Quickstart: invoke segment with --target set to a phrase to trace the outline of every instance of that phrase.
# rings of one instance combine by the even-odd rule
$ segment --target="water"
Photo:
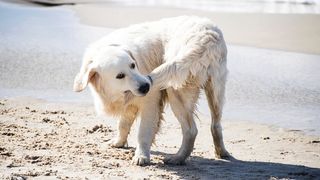
[[[230,71],[227,86],[227,101],[224,113],[224,118],[232,120],[244,120],[257,121],[261,123],[274,124],[283,127],[302,130],[312,134],[319,134],[320,122],[320,56],[297,53],[279,51],[237,46],[229,46],[228,66]],[[201,109],[209,115],[203,100],[200,104]]]
[[[28,96],[46,99],[50,101],[91,102],[92,100],[88,91],[78,94],[72,92],[73,79],[80,67],[82,53],[88,43],[109,33],[112,29],[91,27],[79,24],[78,20],[70,10],[59,7],[52,8],[20,7],[0,3],[0,93],[1,98]],[[227,86],[227,100],[223,117],[224,121],[249,121],[270,124],[285,128],[302,130],[306,133],[320,135],[320,56],[305,54],[271,50],[240,46],[228,45],[229,52],[228,59],[229,76]],[[203,97],[199,103],[199,110],[202,115],[209,117],[209,110]]]
[[[256,13],[297,13],[320,14],[320,0],[39,0],[37,1],[57,4],[74,2],[72,3],[90,3],[94,2],[99,3],[109,3],[125,5],[129,6],[160,7],[180,8],[187,9],[200,10],[220,12],[233,12]]]
[[[1,78],[0,82],[2,88],[48,89],[72,89],[72,85],[69,80],[78,72],[82,58],[82,54],[89,42],[93,41],[109,33],[112,30],[105,28],[100,28],[87,26],[79,24],[77,19],[72,11],[67,9],[62,8],[22,7],[5,4],[0,4],[0,46]]]
[[[111,2],[125,4],[129,6],[159,6],[166,7],[185,8],[189,9],[210,11],[221,12],[233,12],[256,13],[303,13],[320,14],[320,0],[146,0],[111,0]]]

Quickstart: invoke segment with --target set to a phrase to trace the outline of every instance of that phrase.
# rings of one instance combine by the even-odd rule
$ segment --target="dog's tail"
[[[153,82],[153,86],[156,88],[165,89],[169,87],[172,87],[176,89],[181,87],[187,84],[189,79],[197,78],[196,82],[202,87],[206,83],[208,75],[208,70],[209,66],[217,67],[226,60],[227,53],[227,49],[221,31],[215,27],[210,30],[206,29],[197,33],[187,40],[179,43],[185,44],[177,49],[176,44],[178,43],[176,42],[171,46],[177,50],[170,50],[170,43],[167,48],[165,48],[169,51],[164,54],[165,63],[161,65],[155,69],[149,74]]]

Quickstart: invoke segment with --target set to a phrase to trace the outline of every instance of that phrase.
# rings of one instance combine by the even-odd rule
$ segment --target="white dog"
[[[164,106],[167,100],[181,125],[183,136],[182,144],[176,155],[165,158],[164,162],[171,164],[183,164],[192,151],[197,132],[194,116],[197,101],[201,89],[205,90],[212,117],[211,129],[217,157],[226,159],[229,155],[224,146],[220,122],[223,104],[227,71],[226,63],[227,51],[222,33],[211,21],[205,18],[182,16],[180,17],[163,19],[159,21],[140,24],[117,30],[89,46],[85,53],[81,69],[75,79],[74,90],[78,92],[83,90],[89,84],[92,91],[97,112],[104,113],[120,117],[118,125],[118,135],[112,142],[113,147],[123,147],[127,142],[127,137],[132,124],[139,113],[141,117],[138,134],[138,142],[133,160],[133,164],[144,165],[150,163],[150,148],[160,125]]]

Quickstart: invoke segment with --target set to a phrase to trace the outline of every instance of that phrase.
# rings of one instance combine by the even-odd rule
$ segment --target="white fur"
[[[200,90],[205,90],[211,112],[212,120],[211,130],[216,150],[217,157],[228,157],[229,155],[224,146],[220,122],[222,111],[227,71],[226,63],[227,49],[221,32],[209,19],[190,16],[183,16],[164,19],[159,21],[140,24],[117,30],[89,46],[85,54],[80,72],[75,79],[74,91],[82,91],[89,82],[92,91],[97,112],[120,116],[118,136],[111,142],[114,147],[123,147],[127,142],[127,137],[133,122],[139,113],[141,117],[138,135],[138,143],[133,161],[134,164],[143,165],[150,162],[150,147],[159,128],[166,96],[174,113],[181,125],[183,136],[182,144],[177,154],[165,159],[165,163],[182,164],[191,153],[197,133],[197,129],[194,120],[194,114]],[[138,90],[142,83],[151,84],[150,76],[153,82],[151,89],[147,94],[141,94]],[[127,76],[123,79],[115,79],[118,73],[123,73]],[[129,68],[131,63],[135,63],[137,67],[133,69]]]

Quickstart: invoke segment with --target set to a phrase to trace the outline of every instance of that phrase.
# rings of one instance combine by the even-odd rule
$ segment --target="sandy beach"
[[[316,14],[278,14],[209,12],[183,9],[148,7],[131,7],[112,4],[83,4],[48,7],[17,1],[11,2],[6,0],[0,2],[0,73],[0,179],[320,179],[320,122],[319,118],[320,106],[320,61],[320,16]],[[167,166],[161,161],[164,157],[177,151],[182,138],[180,126],[168,106],[165,112],[165,120],[152,148],[151,166],[139,167],[130,164],[137,142],[135,123],[129,137],[128,148],[118,149],[109,147],[108,141],[116,135],[116,120],[111,117],[100,117],[95,114],[91,96],[88,91],[78,94],[71,92],[74,77],[80,67],[82,54],[86,45],[118,28],[132,24],[182,14],[206,16],[214,20],[224,32],[229,52],[228,58],[229,78],[227,86],[227,101],[223,116],[223,130],[226,147],[235,159],[228,161],[214,158],[213,144],[210,132],[210,117],[207,105],[202,97],[199,102],[199,119],[196,120],[199,131],[193,152],[184,166]]]
[[[21,177],[39,179],[55,178],[60,179],[111,179],[115,178],[124,179],[282,179],[318,179],[320,175],[320,157],[319,153],[320,143],[320,137],[307,136],[300,132],[279,129],[274,127],[245,122],[232,123],[224,121],[224,129],[225,141],[228,149],[236,159],[231,161],[220,160],[214,158],[213,145],[209,129],[209,121],[201,116],[197,122],[199,130],[194,151],[185,166],[172,166],[164,165],[162,160],[166,155],[175,153],[178,149],[181,138],[179,125],[171,113],[167,112],[162,128],[156,139],[156,144],[152,147],[151,166],[139,167],[129,164],[134,152],[136,129],[134,127],[129,139],[129,147],[125,149],[110,148],[107,143],[116,133],[116,121],[111,118],[96,117],[91,104],[50,103],[43,100],[27,98],[1,99],[0,110],[1,121],[0,126],[1,138],[0,147],[1,159],[0,163],[1,179],[8,179]]]

